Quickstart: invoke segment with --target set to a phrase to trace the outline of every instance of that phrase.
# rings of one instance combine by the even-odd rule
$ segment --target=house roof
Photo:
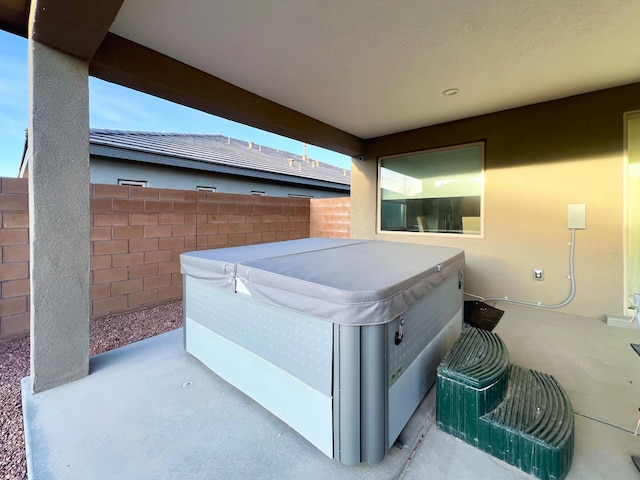
[[[87,61],[91,75],[223,117],[352,156],[365,155],[370,141],[382,136],[608,88],[639,82],[640,37],[637,32],[640,2],[625,0],[493,0],[489,2],[462,0],[353,0],[349,1],[273,0],[265,3],[251,0],[193,1],[117,0],[39,0],[31,16],[32,37],[39,42]],[[29,22],[29,0],[0,0],[0,27],[26,36]]]
[[[309,184],[348,190],[350,183],[350,170],[314,160],[310,158],[265,146],[220,135],[177,133],[169,133],[91,129],[90,134],[90,151],[92,156],[96,156],[177,167],[196,169],[289,182]]]

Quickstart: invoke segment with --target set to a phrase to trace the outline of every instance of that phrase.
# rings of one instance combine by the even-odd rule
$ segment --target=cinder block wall
[[[350,238],[350,197],[337,197],[339,198],[317,199],[311,199],[310,204],[310,237]]]
[[[0,340],[13,338],[27,335],[29,328],[29,265],[28,184],[26,179],[0,178]]]
[[[310,237],[310,201],[306,199],[242,195],[95,184],[91,186],[91,315],[95,318],[177,300],[182,297],[182,277],[180,273],[179,255],[186,251],[252,244]],[[29,273],[28,184],[26,179],[1,178],[0,184],[0,342],[29,334]],[[336,236],[326,223],[322,228],[313,228],[317,236]],[[335,199],[312,200],[317,210],[325,202],[332,203]],[[344,228],[341,220],[334,225],[342,232]]]
[[[108,185],[92,185],[91,212],[92,216],[91,245],[91,285],[92,317],[102,316],[115,312],[123,312],[182,298],[182,280],[179,261],[180,254],[191,250],[227,247],[309,237],[309,204],[303,199],[281,198]]]

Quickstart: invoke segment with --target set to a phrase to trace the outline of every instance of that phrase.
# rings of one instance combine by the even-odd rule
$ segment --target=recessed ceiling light
[[[444,96],[452,96],[457,94],[461,91],[457,88],[451,88],[443,91],[442,94]]]

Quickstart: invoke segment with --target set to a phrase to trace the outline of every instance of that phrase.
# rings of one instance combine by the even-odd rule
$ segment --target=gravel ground
[[[24,338],[0,344],[0,480],[27,479],[20,383],[22,378],[29,375],[29,357],[30,343],[28,338]],[[182,301],[121,315],[107,317],[103,319],[92,321],[91,326],[90,353],[94,355],[181,327],[182,323]]]

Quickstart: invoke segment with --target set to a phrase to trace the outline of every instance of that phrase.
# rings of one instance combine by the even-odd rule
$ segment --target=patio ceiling
[[[640,38],[637,34],[640,2],[625,0],[592,1],[588,0],[494,0],[487,2],[464,0],[270,0],[189,0],[102,0],[61,2],[40,0],[35,15],[34,37],[46,44],[90,61],[90,74],[233,120],[352,155],[362,154],[366,139],[640,81]],[[26,35],[28,1],[0,0],[0,28]],[[456,95],[443,95],[447,89],[460,89]]]

